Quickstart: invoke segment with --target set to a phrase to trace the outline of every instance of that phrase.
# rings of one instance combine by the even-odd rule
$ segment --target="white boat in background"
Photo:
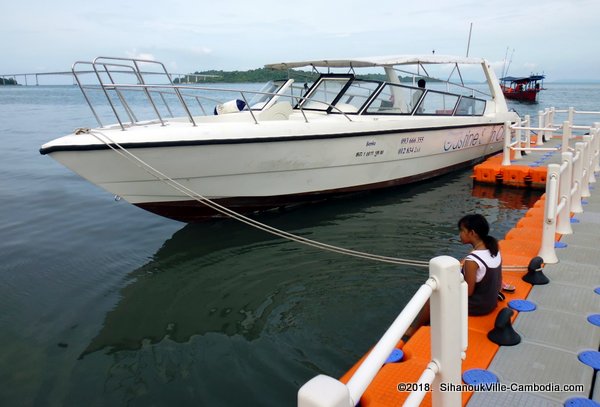
[[[271,82],[260,92],[175,85],[163,64],[154,61],[100,57],[91,62],[76,62],[73,67],[73,73],[100,126],[94,129],[82,129],[44,144],[40,150],[89,181],[141,208],[179,221],[193,221],[220,215],[158,177],[147,168],[154,168],[185,187],[233,210],[245,213],[318,200],[334,195],[393,186],[426,179],[473,164],[503,149],[503,122],[517,120],[518,116],[508,110],[501,88],[489,64],[483,59],[434,55],[324,60],[272,64],[265,67],[283,70],[306,67],[322,74],[309,86],[295,86],[293,79]],[[468,87],[462,77],[471,77],[476,69],[486,86]],[[376,67],[382,71],[384,80],[364,79],[373,77],[358,74],[363,69],[371,74]],[[226,94],[224,103],[210,99],[215,93]],[[126,150],[141,161],[135,162],[118,153]],[[110,115],[117,124],[103,125],[102,118]],[[426,79],[425,88],[418,86],[418,79]],[[430,74],[439,70],[444,78]]]

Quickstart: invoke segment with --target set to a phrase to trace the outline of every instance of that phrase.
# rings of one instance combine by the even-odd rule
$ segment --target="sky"
[[[485,58],[492,63],[498,76],[502,73],[505,57],[510,61],[508,74],[515,76],[544,73],[549,81],[574,80],[600,80],[600,0],[475,0],[413,0],[345,1],[307,0],[291,2],[285,0],[221,1],[189,0],[109,0],[97,1],[73,0],[23,0],[3,7],[0,16],[0,75],[36,72],[69,71],[73,62],[92,60],[95,56],[137,57],[161,61],[173,73],[186,73],[211,69],[242,70],[259,68],[268,63],[297,60],[414,54],[466,55],[470,25],[472,29],[469,56]]]

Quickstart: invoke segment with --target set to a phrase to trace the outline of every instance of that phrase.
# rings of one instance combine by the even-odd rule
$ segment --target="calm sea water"
[[[318,373],[339,376],[373,345],[427,276],[426,269],[387,265],[325,253],[276,238],[229,220],[187,225],[152,215],[119,200],[75,175],[38,151],[40,145],[77,127],[96,125],[77,87],[0,87],[0,214],[0,406],[272,406],[295,405],[297,388]],[[437,255],[462,256],[467,249],[458,242],[455,223],[465,213],[477,211],[486,215],[496,236],[502,238],[537,198],[537,193],[519,190],[473,187],[469,169],[416,185],[342,199],[285,212],[261,215],[260,220],[285,230],[332,244],[390,256],[427,260]],[[600,111],[600,85],[548,85],[538,105],[511,104],[520,114],[534,114],[547,105]]]

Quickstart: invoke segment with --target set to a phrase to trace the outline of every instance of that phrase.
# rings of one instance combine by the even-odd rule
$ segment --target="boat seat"
[[[284,120],[288,120],[291,113],[293,109],[290,103],[286,101],[282,101],[274,104],[265,110],[260,112],[258,115],[258,121]]]

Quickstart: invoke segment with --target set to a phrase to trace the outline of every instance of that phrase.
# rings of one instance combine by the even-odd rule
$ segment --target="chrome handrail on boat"
[[[306,96],[293,94],[299,89],[289,85],[290,94],[287,89],[281,88],[274,92],[269,92],[213,87],[206,87],[175,84],[163,63],[156,61],[142,59],[111,57],[97,57],[92,62],[78,61],[73,64],[72,70],[75,80],[100,127],[104,127],[91,90],[99,91],[122,130],[137,124],[157,120],[164,126],[166,124],[164,113],[173,118],[177,110],[181,112],[193,126],[197,125],[194,116],[210,116],[202,101],[207,100],[218,103],[222,102],[208,96],[208,92],[221,92],[234,93],[236,98],[242,100],[246,107],[241,112],[247,112],[255,124],[259,124],[260,115],[255,113],[268,105],[268,101],[260,109],[252,108],[249,95],[255,96],[280,97],[288,98],[295,110],[301,113],[305,122],[310,122],[306,112],[314,109],[306,109],[304,101],[308,100]],[[353,122],[352,115],[371,114],[366,111],[388,82],[381,82],[360,106],[355,106],[357,111],[349,112],[331,102],[310,98],[311,102],[322,104],[325,108],[315,110],[341,114],[346,120]],[[136,113],[142,113],[147,116],[149,112],[144,112],[144,108],[131,103],[130,95],[133,90],[143,93],[152,111],[149,121]],[[426,89],[418,103],[422,103],[428,93],[452,95],[458,97],[451,115],[457,114],[456,108],[466,96],[459,94]],[[195,100],[201,110],[198,115],[193,114],[189,100]],[[93,83],[85,83],[81,77],[84,74],[93,74]],[[79,69],[80,65],[90,65],[92,69]],[[129,122],[125,122],[122,111],[127,115]],[[400,87],[413,88],[409,86],[393,84]],[[118,81],[123,76],[127,77],[125,81]],[[158,79],[149,81],[150,76]],[[413,109],[411,115],[418,111]],[[347,92],[343,94],[353,96]]]
[[[164,126],[165,120],[153,95],[160,97],[161,105],[167,110],[169,117],[174,117],[172,107],[167,100],[168,96],[175,96],[179,105],[192,125],[196,126],[192,110],[185,99],[190,98],[196,100],[203,116],[208,114],[201,100],[219,103],[222,102],[206,95],[195,94],[192,92],[232,92],[237,93],[239,98],[243,100],[254,123],[259,124],[259,119],[250,105],[248,95],[261,95],[270,97],[283,96],[275,92],[264,92],[247,90],[179,85],[175,85],[164,64],[156,61],[130,58],[108,57],[98,57],[91,61],[78,61],[73,64],[72,70],[75,80],[100,127],[104,127],[101,117],[90,93],[91,90],[100,90],[109,108],[122,130],[139,122],[148,123],[135,115],[135,110],[128,101],[124,93],[131,91],[138,91],[143,93],[152,108],[154,116]],[[305,121],[308,122],[308,117],[300,104],[306,98],[292,94],[284,96],[292,98],[292,104],[297,105]],[[120,83],[116,81],[115,75],[127,75],[135,79],[135,83]],[[149,83],[144,79],[144,75],[155,75],[161,77],[165,83]],[[329,103],[317,101],[324,104],[327,108],[340,113],[350,121],[353,121],[346,113]],[[94,73],[95,80],[93,84],[85,84],[80,75]],[[159,69],[142,71],[141,64],[151,64]],[[121,116],[120,109],[124,110],[129,119],[129,123],[125,122]],[[92,69],[80,70],[79,65],[89,65]],[[111,96],[112,91],[118,100],[114,100]]]

